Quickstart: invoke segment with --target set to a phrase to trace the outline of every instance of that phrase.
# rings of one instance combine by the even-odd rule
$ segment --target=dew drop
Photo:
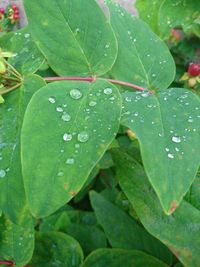
[[[64,113],[62,116],[62,120],[66,122],[70,121],[71,119],[71,117],[68,113]]]
[[[97,103],[94,101],[90,101],[89,106],[93,107],[96,106]]]
[[[176,143],[180,143],[181,142],[181,138],[177,136],[173,136],[172,139],[172,141]]]
[[[58,112],[63,112],[63,108],[61,107],[57,107],[56,110]]]
[[[69,158],[66,160],[66,164],[72,165],[73,163],[74,165],[74,159],[73,158]]]
[[[108,95],[112,94],[112,88],[105,88],[104,90],[104,94]]]
[[[68,133],[65,133],[63,136],[63,140],[66,141],[71,141],[72,139],[72,135]]]
[[[0,178],[4,178],[6,176],[6,172],[2,169],[0,171]]]
[[[83,143],[88,141],[89,137],[89,136],[87,132],[82,132],[78,134],[78,140],[79,142],[83,142]]]
[[[64,174],[64,172],[60,171],[58,174],[59,177],[62,177]]]
[[[51,104],[54,104],[56,101],[55,97],[49,97],[48,99]]]
[[[77,99],[76,100],[81,98],[82,97],[82,93],[77,89],[73,89],[70,91],[70,95],[73,99]]]
[[[168,155],[168,158],[173,159],[174,157],[170,152]]]

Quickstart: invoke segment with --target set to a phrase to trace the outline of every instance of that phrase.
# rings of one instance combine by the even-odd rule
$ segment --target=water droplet
[[[66,160],[66,164],[72,165],[73,163],[74,165],[74,159],[73,158],[69,158]]]
[[[170,152],[168,155],[168,158],[173,159],[174,157]]]
[[[104,90],[104,94],[108,95],[112,94],[112,88],[105,88]]]
[[[68,133],[65,133],[63,136],[63,140],[66,141],[71,141],[72,139],[72,135]]]
[[[97,103],[94,101],[90,101],[89,106],[93,107],[96,106]]]
[[[165,148],[166,151],[169,152],[169,148]]]
[[[50,103],[54,104],[56,101],[55,97],[49,97],[48,99]]]
[[[82,97],[82,93],[77,89],[73,89],[70,91],[70,95],[73,99],[77,99],[76,100],[81,98]]]
[[[80,148],[80,144],[75,144],[75,148]]]
[[[82,132],[78,134],[78,141],[83,142],[87,142],[89,138],[89,136],[87,132]]]
[[[58,174],[59,177],[62,177],[64,174],[64,172],[60,171]]]
[[[56,110],[58,112],[63,112],[63,108],[61,107],[57,107]]]
[[[71,117],[68,113],[64,113],[62,116],[62,120],[66,122],[70,121],[71,119]]]
[[[0,178],[4,178],[6,176],[6,172],[2,169],[0,171]]]
[[[181,138],[177,136],[173,136],[172,139],[172,141],[176,143],[180,143],[181,142]]]

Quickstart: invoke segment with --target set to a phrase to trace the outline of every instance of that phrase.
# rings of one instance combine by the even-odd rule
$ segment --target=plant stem
[[[14,262],[12,261],[0,261],[0,265],[14,266],[15,266]],[[32,267],[27,265],[25,266],[23,267]]]
[[[19,78],[10,77],[6,76],[2,76],[2,78],[6,80],[10,80],[19,82]]]
[[[2,95],[14,90],[18,88],[21,84],[17,83],[19,84],[17,84],[12,87],[8,89],[3,90],[1,91],[0,89],[0,94]]]
[[[96,81],[96,78],[94,77],[47,77],[43,79],[48,82],[57,81],[83,81],[92,82]],[[145,91],[145,88],[141,87],[137,85],[122,81],[118,80],[111,79],[105,78],[100,78],[101,80],[105,80],[114,84],[116,84],[125,86],[136,89],[137,90],[141,91]]]
[[[9,64],[7,60],[3,59],[4,63],[11,69],[14,74],[15,72],[15,76],[16,76],[21,79],[21,76],[19,72],[10,64]]]

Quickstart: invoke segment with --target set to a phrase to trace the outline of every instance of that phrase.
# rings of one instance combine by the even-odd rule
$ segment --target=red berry
[[[17,14],[13,14],[13,18],[15,21],[19,20],[19,15]]]
[[[0,8],[0,13],[3,14],[5,13],[5,9],[4,8]]]
[[[15,9],[14,14],[19,15],[19,10],[16,10]]]
[[[12,4],[12,8],[14,11],[19,9],[18,8],[15,4],[14,4]]]
[[[189,67],[188,68],[188,73],[192,76],[194,77],[200,75],[200,64],[194,63],[190,63]]]

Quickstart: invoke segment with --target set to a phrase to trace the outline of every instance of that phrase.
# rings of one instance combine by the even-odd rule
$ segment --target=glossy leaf
[[[65,234],[57,232],[50,232],[46,233],[37,233],[36,238],[36,243],[34,252],[33,257],[30,263],[31,266],[38,267],[60,266],[65,267],[79,267],[83,260],[83,254],[81,248],[79,244],[76,240],[69,236]]]
[[[34,230],[33,225],[31,220],[27,220],[25,225],[23,227],[19,225],[12,223],[8,218],[3,215],[0,219],[0,254],[1,260],[10,260],[14,261],[17,267],[22,267],[31,259],[34,247]]]
[[[11,51],[16,55],[10,59],[9,62],[14,67],[21,73],[25,75],[33,73],[37,71],[37,70],[44,61],[44,57],[39,50],[34,42],[30,33],[29,28],[23,28],[23,29],[16,31],[12,39],[11,40]]]
[[[88,0],[84,2],[84,9],[82,4],[82,0],[70,0],[66,1],[60,0],[53,1],[50,5],[48,0],[44,0],[39,2],[34,2],[31,0],[25,0],[24,2],[31,32],[37,44],[47,59],[51,67],[57,74],[62,75],[84,76],[91,75],[101,75],[107,72],[112,66],[116,58],[117,48],[116,40],[113,32],[106,18],[100,8],[94,0]]]
[[[139,13],[139,17],[148,24],[155,33],[159,35],[159,25],[158,27],[159,11],[161,6],[165,0],[156,0],[152,1],[140,0],[136,0],[136,6],[137,10]]]
[[[0,106],[0,179],[0,207],[5,214],[8,215],[11,220],[16,223],[19,223],[23,218],[21,217],[24,213],[26,209],[26,202],[22,177],[20,155],[20,136],[24,113],[27,105],[30,99],[34,93],[41,87],[45,85],[45,82],[39,77],[35,75],[30,75],[25,77],[22,83],[21,87],[10,93],[5,95],[5,103]]]
[[[169,38],[170,30],[173,28],[178,26],[182,26],[185,31],[187,31],[192,28],[191,27],[194,21],[199,17],[200,13],[200,4],[199,0],[165,0],[162,5],[159,11],[159,19],[158,23],[159,23],[160,34],[163,39]]]
[[[82,187],[93,168],[103,155],[114,138],[118,130],[121,111],[121,98],[118,92],[117,88],[103,80],[100,80],[94,83],[70,82],[58,82],[48,85],[33,96],[26,113],[22,130],[22,163],[25,188],[30,208],[33,214],[39,217],[47,216],[59,208],[72,198]],[[32,138],[32,136],[37,136],[37,138]]]
[[[122,124],[128,127],[135,132],[140,144],[142,157],[145,169],[148,177],[159,198],[164,210],[167,214],[171,214],[178,206],[194,180],[200,163],[200,156],[199,152],[200,148],[200,102],[198,97],[190,91],[183,89],[174,88],[165,90],[156,95],[145,93],[123,93],[124,103],[124,112],[122,118]]]
[[[117,175],[121,186],[135,210],[145,228],[153,235],[167,245],[170,249],[186,267],[196,267],[200,266],[200,257],[199,259],[200,251],[200,212],[190,204],[183,200],[179,208],[171,216],[167,216],[164,214],[156,196],[150,184],[142,167],[129,156],[121,151],[115,151],[114,156],[117,168]]]
[[[169,264],[173,263],[172,262],[172,255],[168,249],[160,242],[143,229],[134,219],[130,217],[122,210],[105,199],[99,194],[93,191],[90,194],[91,202],[93,207],[99,223],[103,228],[110,243],[113,248],[130,249],[135,249],[140,250],[149,254]]]
[[[114,78],[133,83],[148,89],[163,89],[168,87],[174,79],[175,73],[175,65],[172,57],[167,47],[151,30],[147,25],[136,17],[134,17],[119,6],[107,0],[111,16],[111,24],[116,34],[119,46],[117,59],[111,71],[111,74]]]
[[[90,254],[86,259],[82,267],[101,267],[105,266],[114,267],[119,267],[123,266],[130,267],[142,267],[146,266],[151,267],[165,267],[169,266],[167,265],[155,258],[151,256],[140,251],[134,250],[111,249],[110,249],[99,249]]]

